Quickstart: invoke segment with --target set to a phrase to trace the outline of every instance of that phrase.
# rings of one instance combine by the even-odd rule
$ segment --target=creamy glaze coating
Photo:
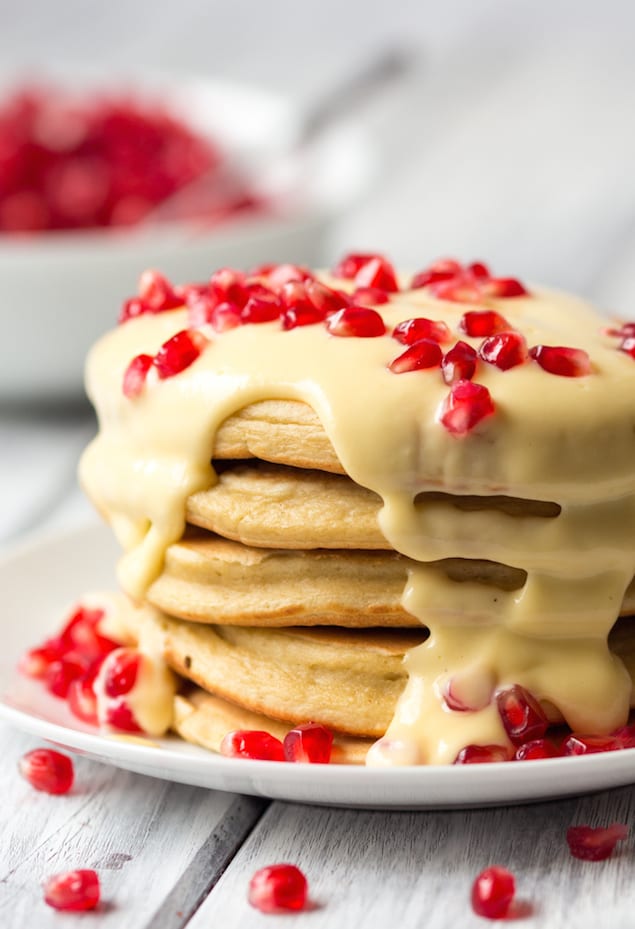
[[[125,368],[136,353],[155,353],[163,342],[187,325],[187,311],[177,310],[130,321],[104,337],[91,352],[87,372],[88,392],[99,414],[100,433],[84,454],[80,470],[83,487],[112,525],[125,550],[118,571],[123,588],[139,599],[160,570],[166,547],[182,536],[186,497],[214,483],[211,459],[216,429],[228,416],[250,403],[267,399],[305,400],[316,411],[348,475],[383,498],[380,526],[392,548],[422,563],[410,573],[403,605],[431,629],[431,637],[406,657],[410,680],[387,734],[391,739],[416,743],[419,761],[450,763],[465,744],[508,743],[494,704],[476,712],[449,711],[441,696],[448,680],[464,673],[490,675],[497,689],[519,683],[556,708],[577,731],[606,732],[626,721],[632,684],[618,659],[611,655],[605,642],[635,568],[635,363],[601,332],[607,321],[581,300],[537,289],[531,296],[490,302],[531,344],[566,345],[587,350],[594,373],[577,379],[550,375],[532,361],[504,372],[481,362],[474,380],[488,387],[497,410],[463,437],[452,436],[438,421],[438,410],[448,391],[437,368],[395,375],[386,367],[404,348],[391,338],[337,338],[317,324],[283,332],[278,322],[242,326],[222,334],[210,333],[211,343],[191,367],[167,381],[149,379],[141,396],[129,401],[121,389]],[[503,495],[556,502],[563,509],[557,518],[513,517],[489,511],[462,512],[447,505],[413,506],[416,495],[432,489],[455,494]],[[446,557],[484,558],[524,569],[528,579],[522,590],[506,592],[474,583],[451,581],[426,562]],[[458,321],[469,306],[437,300],[421,290],[397,294],[379,309],[389,330],[413,315],[445,320],[457,338],[479,345],[457,331]]]

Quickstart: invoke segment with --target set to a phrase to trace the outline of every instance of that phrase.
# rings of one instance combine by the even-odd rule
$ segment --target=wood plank
[[[76,784],[69,796],[53,797],[36,791],[15,772],[19,756],[39,743],[0,724],[0,751],[5,760],[0,771],[0,836],[0,925],[5,929],[35,926],[39,929],[61,929],[77,925],[76,914],[58,914],[43,903],[41,884],[48,875],[76,868],[96,868],[102,880],[103,903],[97,912],[100,929],[136,929],[147,924],[155,929],[180,926],[223,869],[241,836],[257,821],[267,803],[223,793],[185,786],[122,771],[76,757]],[[174,907],[173,919],[168,919],[169,907]]]
[[[534,909],[516,921],[524,929],[632,929],[635,904],[635,884],[632,879],[632,840],[608,861],[599,863],[577,861],[570,856],[565,839],[566,828],[573,824],[605,825],[614,821],[633,822],[635,818],[635,787],[565,801],[490,810],[398,813],[349,811],[273,803],[187,928],[204,929],[218,924],[228,929],[258,926],[258,916],[245,900],[250,877],[259,867],[283,861],[295,862],[307,875],[315,908],[293,918],[294,929],[348,929],[365,924],[402,929],[435,929],[483,927],[484,921],[472,913],[468,899],[475,874],[490,864],[502,864],[516,873],[518,898]],[[289,916],[267,916],[267,929],[288,929]]]

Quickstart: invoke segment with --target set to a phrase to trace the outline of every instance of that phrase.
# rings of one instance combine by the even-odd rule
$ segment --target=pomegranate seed
[[[463,266],[457,261],[453,259],[441,259],[423,271],[417,273],[413,278],[410,285],[410,289],[419,289],[427,286],[430,284],[451,279],[463,273]]]
[[[385,326],[381,315],[376,311],[370,308],[351,305],[340,310],[328,318],[326,322],[326,328],[332,335],[342,337],[377,337],[385,334]]]
[[[440,416],[440,421],[448,431],[454,435],[464,435],[468,432],[483,419],[494,413],[495,408],[489,392],[487,388],[467,380],[461,380],[452,385],[449,395],[442,404]]]
[[[284,308],[281,315],[282,328],[286,330],[292,329],[298,326],[311,325],[323,321],[327,314],[326,310],[316,306],[308,295],[308,286],[301,282],[291,282],[284,285],[281,290],[281,299]],[[325,296],[314,289],[314,293],[318,300]],[[342,306],[341,302],[338,298],[337,310]]]
[[[296,866],[289,864],[277,864],[260,869],[252,877],[249,884],[248,900],[253,907],[264,913],[273,913],[285,911],[298,911],[304,909],[307,901],[308,887],[306,877]]]
[[[355,278],[359,270],[365,265],[378,257],[381,261],[381,256],[365,253],[350,253],[345,256],[336,266],[332,271],[333,277],[351,280]]]
[[[530,294],[527,290],[517,279],[511,278],[490,278],[482,283],[484,292],[488,297],[497,298],[510,298],[524,296]]]
[[[514,745],[518,746],[526,742],[543,738],[548,726],[548,720],[536,698],[528,690],[516,684],[507,689],[499,691],[496,695],[497,706],[503,725],[510,740]]]
[[[151,308],[151,312],[155,313],[183,306],[183,301],[178,297],[169,281],[156,270],[146,270],[141,276],[139,283],[138,296],[142,302]]]
[[[491,276],[489,269],[483,262],[474,262],[469,264],[466,269],[467,273],[478,280],[488,280]]]
[[[566,756],[599,753],[618,750],[623,748],[624,746],[620,738],[613,735],[602,736],[584,735],[578,735],[574,733],[565,739],[562,745],[561,753]]]
[[[59,874],[48,878],[44,885],[44,898],[47,904],[56,909],[66,911],[83,911],[93,909],[98,905],[100,898],[100,884],[98,874],[93,870],[84,869]]]
[[[207,339],[199,332],[195,330],[181,330],[164,343],[160,348],[154,359],[154,364],[161,379],[169,378],[176,375],[188,367],[197,359],[208,343]]]
[[[511,332],[502,332],[487,338],[479,345],[478,354],[483,360],[497,367],[503,371],[522,364],[529,359],[526,341],[519,332]]]
[[[74,777],[74,770],[72,761],[69,757],[51,749],[35,749],[25,754],[19,761],[19,772],[35,789],[51,794],[59,795],[67,793],[72,788]]]
[[[74,716],[85,722],[94,725],[98,724],[97,700],[94,688],[94,682],[101,663],[96,661],[94,669],[79,678],[74,679],[69,686],[67,697],[69,707]]]
[[[209,288],[211,296],[215,298],[218,303],[232,303],[242,309],[248,301],[250,294],[245,282],[245,277],[241,272],[228,268],[223,268],[213,273],[210,279]]]
[[[226,734],[222,741],[220,751],[224,756],[258,760],[281,761],[286,760],[282,742],[265,731],[251,730],[235,730]]]
[[[545,370],[551,374],[568,377],[576,377],[585,376],[591,373],[591,365],[589,357],[586,351],[567,347],[561,347],[538,345],[530,349],[529,355]]]
[[[272,294],[266,297],[258,296],[251,296],[245,305],[241,312],[241,322],[257,324],[271,321],[279,318],[282,308],[279,299]]]
[[[558,757],[559,753],[557,748],[550,740],[541,738],[529,741],[519,746],[514,756],[514,760],[521,761],[534,760]]]
[[[241,311],[235,304],[224,302],[214,307],[211,313],[210,321],[215,331],[222,332],[235,328],[242,324]]]
[[[66,646],[61,638],[55,638],[46,641],[42,646],[28,650],[21,658],[18,665],[19,671],[26,676],[36,679],[44,679],[48,669],[54,662],[59,661],[67,649]]]
[[[349,296],[343,292],[332,289],[315,280],[309,280],[304,283],[305,293],[313,307],[317,310],[322,312],[323,318],[350,304],[351,300]],[[373,291],[373,293],[380,293],[386,300],[378,300],[379,303],[384,302],[389,298],[382,291]],[[290,302],[290,306],[295,305]]]
[[[132,648],[121,647],[111,654],[104,663],[102,674],[102,682],[104,693],[109,697],[114,698],[129,693],[134,686],[141,666],[142,656],[136,649]]]
[[[141,733],[143,730],[136,720],[132,711],[125,700],[121,699],[106,708],[104,716],[104,721],[109,727],[131,733]]]
[[[475,880],[471,892],[471,901],[473,910],[478,915],[490,919],[504,919],[509,913],[515,893],[515,879],[513,874],[501,866],[491,866],[480,873]]]
[[[287,761],[326,764],[330,763],[333,735],[328,729],[321,725],[312,723],[308,723],[296,727],[288,732],[283,741],[284,754]]]
[[[284,310],[281,315],[281,320],[282,328],[287,331],[298,327],[315,324],[324,321],[324,314],[311,305],[307,307],[295,307]]]
[[[66,698],[72,681],[82,676],[86,670],[86,662],[82,661],[76,653],[68,653],[67,655],[58,660],[51,663],[46,671],[44,679],[45,685],[48,690],[56,696],[62,698]]]
[[[291,282],[304,282],[313,278],[311,271],[303,267],[291,264],[275,265],[267,275],[267,283],[273,288],[277,289]]]
[[[178,297],[182,304],[188,307],[192,306],[196,301],[202,297],[210,296],[208,283],[192,283],[184,285],[178,285],[173,288],[175,295]]]
[[[467,343],[459,340],[445,355],[442,361],[442,375],[445,382],[450,385],[462,380],[471,380],[476,370],[477,360],[477,354],[475,349]]]
[[[622,341],[619,347],[619,350],[627,354],[631,357],[635,359],[635,336],[626,336]]]
[[[125,371],[123,381],[123,394],[130,399],[137,397],[142,392],[145,385],[147,374],[151,367],[154,361],[153,356],[146,354],[139,354],[132,359]]]
[[[379,256],[372,259],[361,267],[356,274],[354,279],[356,287],[367,287],[380,289],[389,292],[395,292],[399,290],[396,274],[394,268],[385,258]]]
[[[480,283],[465,275],[460,276],[432,283],[430,287],[431,292],[436,298],[452,302],[465,303],[471,304],[480,302],[482,299],[482,292]]]
[[[617,739],[620,744],[623,748],[635,748],[635,725],[628,725],[619,728],[612,732],[611,736]]]
[[[467,312],[464,314],[459,324],[459,329],[467,335],[473,337],[480,337],[489,336],[503,331],[512,329],[509,323],[500,314],[493,310],[476,310]]]
[[[460,712],[477,711],[486,707],[491,701],[495,684],[493,675],[486,671],[467,669],[452,677],[448,682],[443,695],[445,702],[449,709]]]
[[[372,287],[357,287],[352,294],[352,302],[358,305],[370,307],[387,303],[390,299],[389,295],[386,291]]]
[[[263,264],[255,266],[249,271],[249,277],[266,277],[278,266],[274,263],[263,263]]]
[[[140,299],[136,297],[124,301],[118,319],[118,323],[122,324],[131,319],[153,312],[151,306]]]
[[[449,342],[451,338],[451,333],[449,328],[444,322],[431,320],[423,317],[403,320],[392,330],[392,337],[402,344],[410,345],[424,338],[433,340],[439,343]]]
[[[595,828],[583,825],[568,828],[566,835],[566,839],[571,855],[576,858],[591,861],[597,861],[604,860],[610,857],[618,841],[624,841],[628,835],[628,826],[617,822],[606,828],[599,827]]]
[[[484,763],[507,762],[510,758],[510,754],[507,748],[504,746],[493,744],[483,746],[471,744],[461,749],[454,760],[453,764],[479,764]]]
[[[420,369],[439,368],[443,355],[441,348],[437,342],[429,339],[421,339],[411,345],[388,365],[389,369],[394,373],[404,373]]]
[[[188,326],[191,328],[199,328],[207,324],[211,323],[214,310],[218,305],[218,301],[208,293],[204,293],[191,296],[186,301],[188,309]]]

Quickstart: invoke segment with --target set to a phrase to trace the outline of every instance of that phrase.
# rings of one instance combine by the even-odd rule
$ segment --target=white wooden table
[[[7,10],[0,32],[0,63],[39,61],[56,53],[71,58],[188,68],[261,81],[308,99],[348,61],[365,55],[389,34],[422,46],[422,67],[400,94],[380,101],[365,115],[384,149],[385,171],[364,203],[340,224],[325,261],[343,247],[382,248],[409,267],[442,253],[489,258],[499,272],[572,288],[635,317],[635,134],[632,120],[634,7],[627,0],[572,4],[558,0],[394,4],[305,0],[300,4],[182,0],[177,6],[138,0],[116,6],[84,0],[55,4],[43,0]],[[203,929],[212,926],[390,927],[438,929],[484,925],[469,909],[469,889],[475,873],[492,862],[506,865],[517,874],[519,896],[534,909],[517,923],[532,929],[631,929],[635,926],[634,837],[607,863],[582,863],[570,858],[563,836],[569,824],[635,823],[635,787],[533,806],[473,811],[393,813],[332,810],[264,801],[172,784],[77,759],[77,788],[66,798],[35,793],[16,773],[17,758],[37,743],[0,724],[0,927],[13,929],[75,926],[78,916],[56,914],[42,903],[40,883],[49,874],[75,867],[94,867],[102,874],[104,905],[96,914],[80,917],[86,924],[121,929]],[[82,521],[90,511],[73,486],[76,457],[94,428],[90,415],[2,410],[0,397],[0,543],[7,545],[30,530],[63,527]],[[281,861],[298,863],[309,878],[314,909],[293,917],[264,917],[246,904],[247,881],[257,867]]]

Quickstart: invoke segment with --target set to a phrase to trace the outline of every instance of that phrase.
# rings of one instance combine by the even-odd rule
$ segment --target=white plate
[[[22,678],[14,669],[21,653],[58,629],[67,610],[84,591],[113,588],[116,548],[108,530],[93,526],[26,544],[0,560],[0,589],[4,598],[0,624],[0,717],[32,734],[99,761],[141,773],[188,784],[291,801],[352,807],[425,809],[509,804],[566,796],[635,782],[635,749],[582,757],[521,763],[447,767],[432,766],[388,770],[341,766],[314,766],[226,759],[171,737],[146,745],[107,735],[79,722],[69,713],[64,702],[47,694],[39,684]]]

